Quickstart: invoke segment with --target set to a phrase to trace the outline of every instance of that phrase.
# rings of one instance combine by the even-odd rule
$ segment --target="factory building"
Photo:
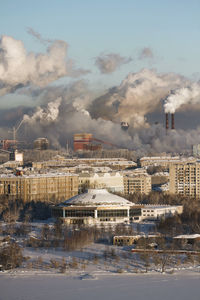
[[[34,149],[37,150],[47,150],[49,147],[49,142],[47,138],[39,138],[35,140],[34,141]]]
[[[71,197],[78,194],[78,176],[67,173],[59,174],[50,173],[46,174],[42,174],[24,175],[21,172],[19,176],[14,175],[0,174],[0,189],[1,195],[7,196],[9,200],[14,200],[18,199],[25,202],[34,201],[51,201],[55,203],[59,202],[65,199],[69,199]]]
[[[148,194],[151,192],[152,188],[151,180],[151,176],[146,173],[142,172],[144,173],[134,172],[136,173],[132,173],[124,175],[124,192],[126,195],[136,193]]]
[[[74,134],[74,149],[75,153],[77,151],[82,151],[87,149],[91,143],[92,139],[92,134],[86,133],[82,133],[80,134]]]
[[[174,194],[178,194],[186,196],[192,196],[190,197],[200,198],[200,162],[193,163],[189,162],[182,162],[177,163],[174,163],[170,165],[169,181],[169,193]]]
[[[110,190],[112,192],[124,192],[123,175],[118,172],[113,172],[109,173],[80,173],[79,176],[79,191],[81,192],[86,188],[106,188]]]

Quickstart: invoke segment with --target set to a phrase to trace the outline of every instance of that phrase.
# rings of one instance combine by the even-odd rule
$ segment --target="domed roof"
[[[132,206],[135,204],[126,199],[108,192],[106,189],[90,189],[85,192],[85,193],[77,195],[67,200],[59,205],[60,206]]]

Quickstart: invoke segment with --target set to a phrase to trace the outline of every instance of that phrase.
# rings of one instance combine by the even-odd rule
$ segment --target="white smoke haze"
[[[31,52],[27,53],[22,41],[14,39],[13,37],[7,36],[3,36],[0,40],[0,96],[10,92],[13,92],[17,89],[30,84],[43,87],[60,78],[66,76],[76,77],[88,73],[88,70],[79,69],[75,69],[73,60],[67,59],[67,50],[68,46],[65,41],[56,40],[51,42],[44,54],[42,53],[35,54]]]
[[[172,73],[159,73],[155,70],[144,69],[138,72],[129,74],[120,85],[112,88],[97,98],[94,92],[89,89],[87,84],[84,80],[75,81],[69,84],[58,86],[49,84],[64,76],[76,76],[87,73],[87,70],[75,69],[73,61],[67,59],[67,44],[62,41],[48,41],[49,45],[45,54],[27,53],[22,42],[7,36],[3,36],[0,41],[0,94],[11,93],[23,93],[34,100],[35,108],[31,108],[31,113],[21,115],[25,122],[28,135],[27,140],[32,141],[38,137],[47,137],[52,145],[57,148],[66,146],[66,140],[72,140],[74,133],[85,132],[92,133],[95,137],[109,142],[123,148],[133,149],[140,155],[163,152],[182,152],[190,149],[192,144],[200,143],[200,127],[192,130],[182,130],[170,131],[167,135],[162,125],[152,125],[148,123],[147,118],[148,114],[161,111],[163,104],[165,111],[173,112],[187,104],[192,106],[199,103],[200,88],[198,83],[192,83],[182,76]],[[102,73],[107,74],[116,70],[121,64],[130,62],[130,58],[125,58],[115,53],[97,57],[96,63]],[[122,130],[120,125],[123,121],[128,122],[130,126],[126,132]],[[29,32],[39,39],[43,38],[35,32]],[[1,133],[8,132],[7,127],[5,130],[1,129]],[[151,57],[147,50],[145,55]]]
[[[184,105],[188,105],[189,104],[191,106],[198,104],[200,104],[200,84],[198,83],[192,83],[191,85],[187,87],[183,87],[172,92],[167,98],[164,105],[164,109],[166,113],[175,113],[175,111],[176,111]]]
[[[42,97],[45,103],[43,107],[38,107],[33,115],[28,119],[30,138],[31,140],[39,136],[44,136],[48,138],[53,146],[57,148],[65,146],[68,139],[72,141],[74,133],[85,132],[92,133],[95,137],[116,145],[121,148],[128,148],[136,151],[139,155],[143,155],[164,152],[183,152],[191,149],[191,145],[200,142],[200,129],[184,131],[183,130],[169,131],[167,136],[164,128],[161,124],[155,125],[147,126],[146,120],[141,122],[140,126],[134,127],[132,124],[126,132],[121,129],[120,122],[111,119],[117,114],[121,104],[119,95],[122,95],[123,88],[126,96],[129,86],[136,92],[132,94],[138,97],[132,99],[138,99],[137,104],[129,104],[129,115],[134,116],[138,118],[142,117],[146,118],[145,114],[141,115],[140,110],[147,112],[155,111],[158,104],[162,105],[166,93],[169,93],[169,87],[173,84],[178,86],[187,82],[185,78],[174,74],[158,74],[154,71],[150,70],[143,70],[137,73],[129,75],[118,88],[111,89],[109,96],[113,100],[113,92],[119,100],[111,112],[110,119],[105,119],[102,105],[98,99],[94,99],[93,95],[85,81],[78,81],[68,86],[52,87],[41,89]],[[100,114],[94,118],[93,114],[94,105]],[[131,111],[133,106],[138,110],[132,114]],[[128,116],[127,110],[122,117]],[[150,93],[152,94],[150,98],[146,97]],[[39,95],[39,91],[37,91],[36,95]],[[50,102],[45,102],[47,98]],[[107,95],[106,102],[109,99]],[[153,102],[156,98],[156,104]],[[106,106],[105,110],[109,110]],[[146,98],[150,99],[147,102]]]
[[[95,60],[95,64],[98,68],[101,73],[104,74],[108,74],[112,73],[118,69],[121,65],[126,64],[132,61],[132,58],[130,57],[123,57],[120,55],[116,53],[111,53],[107,54],[100,54]]]
[[[152,49],[148,47],[144,47],[146,48],[141,49],[139,53],[138,57],[140,60],[149,59],[153,59],[154,57],[154,55]]]
[[[122,82],[119,86],[109,90],[109,92],[95,100],[94,101],[90,108],[91,113],[94,118],[100,117],[111,120],[117,123],[119,123],[123,121],[128,122],[131,127],[138,128],[148,127],[149,125],[146,119],[146,115],[157,110],[161,103],[168,95],[171,89],[180,87],[188,82],[184,77],[173,73],[158,73],[154,70],[144,69],[136,73],[130,73]]]
[[[24,121],[29,123],[32,124],[36,122],[38,122],[42,124],[43,125],[48,125],[53,122],[56,122],[59,115],[59,109],[61,102],[62,98],[60,97],[54,101],[48,103],[46,108],[37,107],[36,111],[35,112],[32,116],[29,116],[25,114],[23,120],[24,118]]]
[[[44,136],[48,138],[53,146],[57,148],[66,146],[66,140],[73,140],[73,133],[83,132],[87,132],[91,133],[97,138],[107,141],[120,147],[132,149],[136,151],[141,155],[152,153],[167,152],[171,151],[176,152],[185,151],[191,148],[191,145],[200,142],[200,129],[184,131],[182,130],[170,131],[167,136],[163,126],[158,124],[149,126],[146,119],[147,114],[156,111],[159,107],[163,105],[163,101],[170,92],[172,87],[176,88],[187,85],[189,81],[183,77],[175,74],[160,74],[153,70],[144,69],[137,73],[132,73],[127,76],[118,87],[113,88],[107,93],[99,98],[95,99],[86,82],[82,80],[63,86],[53,86],[36,90],[31,89],[30,91],[33,95],[41,98],[42,106],[37,107],[31,117],[26,117],[31,140],[39,136]],[[120,124],[121,120],[125,120],[129,122],[130,126],[128,131],[124,132],[121,128]]]

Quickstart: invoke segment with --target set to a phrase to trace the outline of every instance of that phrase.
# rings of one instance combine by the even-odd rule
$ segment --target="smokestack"
[[[175,129],[175,125],[174,114],[171,114],[171,128],[172,130]]]
[[[168,113],[165,114],[166,122],[166,130],[170,129],[169,128],[169,122]]]

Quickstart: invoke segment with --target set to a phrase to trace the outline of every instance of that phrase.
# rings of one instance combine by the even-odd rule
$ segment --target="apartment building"
[[[170,165],[170,169],[169,178],[170,178],[169,185],[169,193],[174,194],[179,194],[192,197],[199,198],[200,196],[200,162],[192,163],[188,162],[186,163],[174,163]]]
[[[134,174],[130,174],[124,175],[124,193],[127,194],[139,193],[148,194],[150,193],[152,188],[151,181],[151,176],[146,173],[132,173]]]
[[[101,172],[97,173],[91,173],[87,172],[89,173],[80,173],[79,176],[79,190],[80,192],[84,191],[85,188],[106,188],[113,192],[124,192],[123,175],[119,172],[115,172],[105,173]]]
[[[150,157],[143,157],[140,159],[140,163],[141,167],[156,166],[162,166],[168,168],[170,163],[174,161],[174,162],[178,162],[180,159],[180,157],[178,156],[173,157],[171,156],[152,156]]]
[[[54,203],[68,199],[78,194],[78,175],[75,175],[67,173],[49,173],[45,174],[41,174],[21,175],[17,176],[12,174],[13,175],[4,174],[0,175],[0,191],[1,195],[6,195],[11,200],[19,199],[25,202],[30,201],[51,201]]]

